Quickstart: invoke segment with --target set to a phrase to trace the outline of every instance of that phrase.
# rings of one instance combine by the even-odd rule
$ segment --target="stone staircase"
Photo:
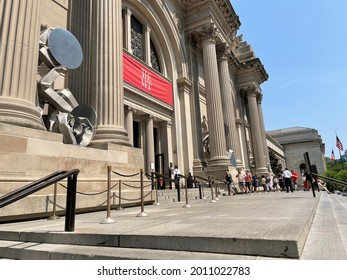
[[[215,203],[211,203],[211,198],[201,200],[196,198],[199,194],[198,189],[189,189],[189,203],[192,208],[184,208],[185,200],[184,192],[181,196],[181,202],[176,202],[177,190],[159,190],[159,206],[152,205],[144,207],[150,217],[136,217],[139,212],[137,207],[111,212],[116,223],[105,225],[99,223],[104,217],[105,212],[99,212],[77,215],[75,232],[63,232],[64,219],[52,221],[42,220],[8,224],[0,224],[0,258],[11,259],[42,260],[46,259],[65,260],[86,260],[107,259],[148,260],[160,259],[165,260],[183,259],[222,260],[287,259],[346,259],[347,237],[347,197],[326,194],[321,192],[314,198],[306,192],[284,193],[267,193],[222,197]]]

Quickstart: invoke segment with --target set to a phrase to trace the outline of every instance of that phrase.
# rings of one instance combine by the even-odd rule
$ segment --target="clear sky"
[[[241,27],[238,31],[238,35],[243,34],[243,39],[251,45],[257,57],[259,57],[269,75],[269,79],[261,85],[263,96],[263,111],[266,131],[297,126],[317,129],[325,145],[325,155],[330,157],[333,148],[336,159],[339,159],[339,151],[336,147],[336,133],[346,150],[347,148],[347,49],[347,0],[230,0],[241,21]]]

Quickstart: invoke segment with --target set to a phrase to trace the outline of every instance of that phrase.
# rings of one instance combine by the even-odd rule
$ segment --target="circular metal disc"
[[[48,44],[51,53],[56,61],[66,68],[69,69],[73,69],[77,68],[81,65],[83,58],[83,54],[82,49],[78,41],[74,35],[65,29],[59,28],[55,28],[50,34],[48,40]]]
[[[82,105],[79,105],[72,110],[70,114],[78,118],[78,117],[87,118],[93,127],[94,128],[96,128],[97,124],[97,116],[96,112],[93,107],[90,106],[85,104],[80,104]]]

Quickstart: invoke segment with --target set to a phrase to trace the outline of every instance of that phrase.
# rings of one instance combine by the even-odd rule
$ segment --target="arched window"
[[[131,47],[133,55],[137,57],[142,60],[144,60],[144,38],[143,26],[142,24],[137,18],[132,15],[131,18]]]
[[[151,39],[150,43],[150,47],[151,63],[152,67],[159,72],[161,71],[160,66],[159,60],[156,49]]]
[[[123,30],[123,34],[129,34],[131,43],[129,42],[132,54],[139,59],[151,65],[156,71],[161,72],[161,68],[158,53],[152,39],[146,42],[145,37],[145,25],[138,20],[133,14],[130,18],[131,26],[130,30]],[[124,9],[123,16],[123,29],[125,24],[124,25],[126,15]],[[124,36],[123,41],[127,40],[128,37]],[[122,46],[125,47],[125,44]]]

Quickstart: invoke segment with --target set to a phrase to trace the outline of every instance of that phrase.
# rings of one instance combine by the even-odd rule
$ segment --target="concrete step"
[[[315,217],[312,224],[311,229],[307,238],[306,244],[300,259],[319,260],[346,260],[347,256],[346,252],[347,246],[347,198],[333,194],[328,194],[324,192],[319,203]]]
[[[304,192],[293,193],[267,193],[221,197],[219,201],[213,203],[209,200],[189,200],[190,207],[186,208],[184,202],[166,203],[159,206],[145,206],[146,217],[138,217],[139,208],[127,208],[121,211],[112,211],[111,215],[115,222],[111,224],[104,224],[100,223],[105,217],[105,212],[98,212],[76,215],[76,221],[75,232],[64,232],[64,219],[54,220],[41,220],[7,224],[0,224],[0,239],[3,243],[0,253],[0,257],[13,258],[11,250],[23,251],[24,257],[15,256],[20,259],[29,258],[27,251],[50,245],[72,252],[77,252],[77,246],[81,246],[88,254],[77,254],[87,258],[89,254],[93,255],[92,250],[113,252],[116,258],[121,258],[125,251],[132,252],[137,248],[137,257],[144,259],[152,259],[151,250],[162,253],[162,259],[168,250],[169,259],[184,257],[190,258],[188,254],[208,254],[209,258],[214,254],[230,257],[234,255],[251,257],[258,256],[274,258],[299,258],[303,249],[316,209],[319,200]],[[10,250],[8,254],[4,255],[5,249]],[[37,251],[31,253],[38,258]]]
[[[207,253],[180,251],[127,248],[91,246],[74,245],[28,242],[0,241],[1,259],[26,260],[112,260],[116,259],[121,260],[237,260],[276,259],[276,258],[253,256],[243,255],[223,254]]]

